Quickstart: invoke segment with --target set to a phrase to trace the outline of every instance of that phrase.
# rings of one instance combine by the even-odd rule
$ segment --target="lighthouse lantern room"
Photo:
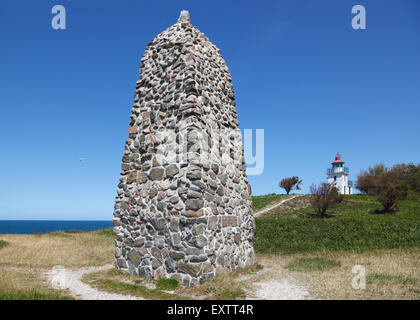
[[[328,183],[334,183],[340,194],[353,194],[353,182],[348,180],[349,173],[349,169],[346,167],[344,167],[344,161],[342,161],[339,153],[337,153],[335,159],[332,163],[332,168],[327,169]]]

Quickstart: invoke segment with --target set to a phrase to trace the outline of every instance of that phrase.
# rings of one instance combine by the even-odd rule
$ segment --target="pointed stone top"
[[[182,10],[179,17],[178,22],[183,23],[190,23],[190,13],[186,10]]]

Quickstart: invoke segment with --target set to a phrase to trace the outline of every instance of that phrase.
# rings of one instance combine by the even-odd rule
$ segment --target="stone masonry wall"
[[[246,177],[241,134],[238,125],[232,80],[227,66],[218,49],[197,29],[190,24],[189,13],[182,11],[178,22],[158,35],[149,43],[141,60],[140,76],[141,80],[137,82],[128,135],[122,160],[122,170],[114,210],[114,226],[116,267],[132,274],[160,278],[174,278],[184,285],[196,285],[202,280],[212,279],[217,274],[249,266],[254,263],[253,238],[255,224],[252,212],[250,186]]]

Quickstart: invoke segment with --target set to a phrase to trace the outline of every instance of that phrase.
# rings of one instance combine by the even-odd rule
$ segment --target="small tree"
[[[294,176],[289,178],[284,178],[280,181],[279,186],[285,190],[287,194],[289,194],[291,190],[296,189],[296,190],[300,190],[300,185],[302,184],[302,180],[300,180],[298,176]]]
[[[342,201],[343,197],[338,192],[337,188],[332,184],[326,183],[322,183],[318,186],[313,184],[310,188],[311,195],[310,200],[311,205],[315,208],[320,217],[324,218],[327,210],[334,207]]]
[[[378,179],[378,189],[377,200],[382,204],[384,213],[389,212],[396,211],[399,207],[399,201],[405,198],[407,194],[407,186],[392,173],[394,172],[390,172],[385,174]]]
[[[357,177],[356,188],[360,190],[361,192],[366,194],[369,195],[376,195],[378,192],[378,177],[372,175],[366,172],[361,172],[359,176]]]
[[[417,167],[413,165],[397,164],[390,169],[386,168],[383,164],[373,166],[367,171],[361,172],[357,179],[357,188],[364,193],[376,196],[378,201],[382,204],[384,210],[378,211],[383,213],[390,212],[397,210],[399,206],[399,201],[403,199],[407,196],[407,190],[411,188],[412,190],[416,190],[416,181]]]

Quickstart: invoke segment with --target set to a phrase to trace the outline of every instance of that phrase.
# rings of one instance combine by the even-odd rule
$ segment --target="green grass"
[[[221,291],[216,293],[212,298],[212,299],[221,300],[230,300],[243,299],[247,296],[246,295],[243,289],[225,289]]]
[[[111,228],[107,229],[104,229],[97,231],[97,234],[101,236],[109,237],[113,237],[113,229]]]
[[[77,230],[64,230],[66,231],[61,231],[51,232],[45,233],[48,235],[53,236],[68,237],[72,235],[73,234],[78,234],[83,232],[85,231]]]
[[[156,285],[156,288],[160,290],[173,290],[177,288],[179,284],[177,280],[175,279],[159,279]]]
[[[156,289],[150,289],[144,285],[140,279],[136,279],[133,284],[122,280],[128,280],[133,279],[127,274],[115,269],[105,271],[101,271],[85,275],[83,281],[94,287],[99,288],[97,289],[120,294],[138,296],[146,299],[159,300],[187,300],[191,298],[161,291],[162,290],[175,289],[173,281],[161,281],[161,287],[156,286]],[[178,282],[175,280],[177,285],[178,287]]]
[[[255,266],[256,270],[261,270],[265,267],[264,266],[260,264],[256,264]]]
[[[64,231],[59,231],[46,233],[47,235],[54,236],[65,237],[69,237],[74,234],[78,234],[86,232],[90,232],[89,231],[75,230],[66,230]],[[111,228],[109,229],[104,229],[96,231],[92,231],[95,233],[100,236],[109,237],[113,237],[113,229]]]
[[[75,299],[69,296],[63,295],[62,295],[58,293],[45,293],[34,290],[32,291],[28,292],[21,291],[23,292],[19,292],[6,293],[0,294],[0,300],[73,300]]]
[[[159,300],[184,300],[188,298],[169,293],[163,292],[159,289],[150,289],[140,284],[132,284],[110,279],[99,279],[94,282],[94,285],[100,290],[105,290],[109,292],[115,292],[115,293],[131,295],[142,297],[146,299]]]
[[[373,274],[368,274],[366,278],[367,282],[375,283],[383,285],[390,284],[398,284],[406,286],[406,285],[410,285],[419,286],[420,284],[420,279],[415,278],[407,276],[398,275],[394,275],[382,273],[375,273]]]
[[[286,266],[286,268],[292,271],[308,272],[313,271],[323,271],[342,266],[340,265],[342,264],[338,261],[322,258],[298,258],[293,261]]]
[[[286,196],[287,195],[282,195],[276,194],[278,195],[273,195],[253,196],[252,198],[252,202],[253,210],[255,211],[260,209],[264,207],[273,202],[280,200]]]
[[[0,240],[0,248],[4,247],[8,245],[8,242],[4,241],[5,240]]]
[[[416,246],[420,245],[420,201],[402,201],[399,213],[378,215],[369,213],[380,207],[380,204],[376,202],[374,197],[353,195],[345,197],[343,202],[329,212],[332,218],[314,218],[313,214],[314,210],[312,207],[297,210],[293,210],[276,215],[266,215],[256,219],[256,229],[254,241],[254,249],[260,253],[291,253],[308,252],[322,250],[342,250],[359,251]]]
[[[216,277],[213,281],[204,282],[201,287],[201,289],[206,296],[206,299],[215,300],[229,300],[244,299],[246,296],[246,294],[242,283],[234,280],[238,274],[229,274],[234,277],[229,277],[229,275],[225,275],[221,277]]]

